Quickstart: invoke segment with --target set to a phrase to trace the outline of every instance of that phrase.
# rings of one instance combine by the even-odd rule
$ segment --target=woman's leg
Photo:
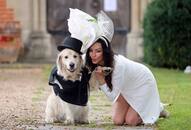
[[[126,101],[121,94],[120,94],[118,98],[114,104],[113,103],[112,110],[112,119],[115,125],[122,125],[126,122],[125,121],[126,114],[130,106],[129,105]]]
[[[136,126],[141,124],[142,122],[142,120],[138,113],[130,106],[126,114],[125,121],[125,123],[132,126]]]

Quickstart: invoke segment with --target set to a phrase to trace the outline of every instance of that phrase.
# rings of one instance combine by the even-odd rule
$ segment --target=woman
[[[87,50],[86,55],[86,61],[85,65],[89,67],[91,71],[95,71],[96,77],[99,83],[99,87],[113,103],[112,106],[112,119],[115,125],[121,125],[126,124],[134,126],[144,123],[145,124],[152,124],[156,122],[159,117],[160,113],[163,109],[163,107],[160,103],[160,100],[156,82],[154,77],[150,70],[145,66],[139,63],[130,60],[121,55],[117,55],[113,53],[112,49],[109,42],[105,37],[101,37]],[[107,75],[105,75],[102,68],[103,67],[110,67],[114,70]]]

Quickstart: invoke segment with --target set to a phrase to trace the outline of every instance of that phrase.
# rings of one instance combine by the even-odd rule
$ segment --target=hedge
[[[191,65],[191,0],[153,0],[148,6],[148,7],[144,16],[143,26],[144,30],[143,36],[144,38],[144,61],[147,63],[156,67],[162,67],[173,68],[184,69],[187,65]]]

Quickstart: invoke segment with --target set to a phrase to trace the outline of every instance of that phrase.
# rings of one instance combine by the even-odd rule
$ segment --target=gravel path
[[[19,129],[18,126],[21,129],[26,129],[22,127],[23,125],[39,123],[43,123],[45,102],[43,102],[46,97],[46,92],[48,91],[48,87],[44,87],[44,86],[48,86],[44,79],[43,78],[42,73],[42,69],[37,67],[31,68],[19,68],[15,67],[17,68],[1,68],[0,71],[0,96],[1,94],[0,103],[0,129]],[[44,89],[46,88],[47,90]]]

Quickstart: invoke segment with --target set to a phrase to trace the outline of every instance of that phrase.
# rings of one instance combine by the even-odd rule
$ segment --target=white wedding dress
[[[114,58],[114,68],[112,76],[112,81],[113,89],[114,90],[110,91],[106,84],[102,85],[101,88],[111,101],[115,102],[119,95],[121,94],[134,110],[139,114],[142,119],[144,124],[152,124],[156,122],[159,117],[160,113],[163,109],[163,107],[161,103],[160,104],[160,99],[157,86],[156,81],[151,71],[144,65],[130,60],[120,55],[115,55]]]

